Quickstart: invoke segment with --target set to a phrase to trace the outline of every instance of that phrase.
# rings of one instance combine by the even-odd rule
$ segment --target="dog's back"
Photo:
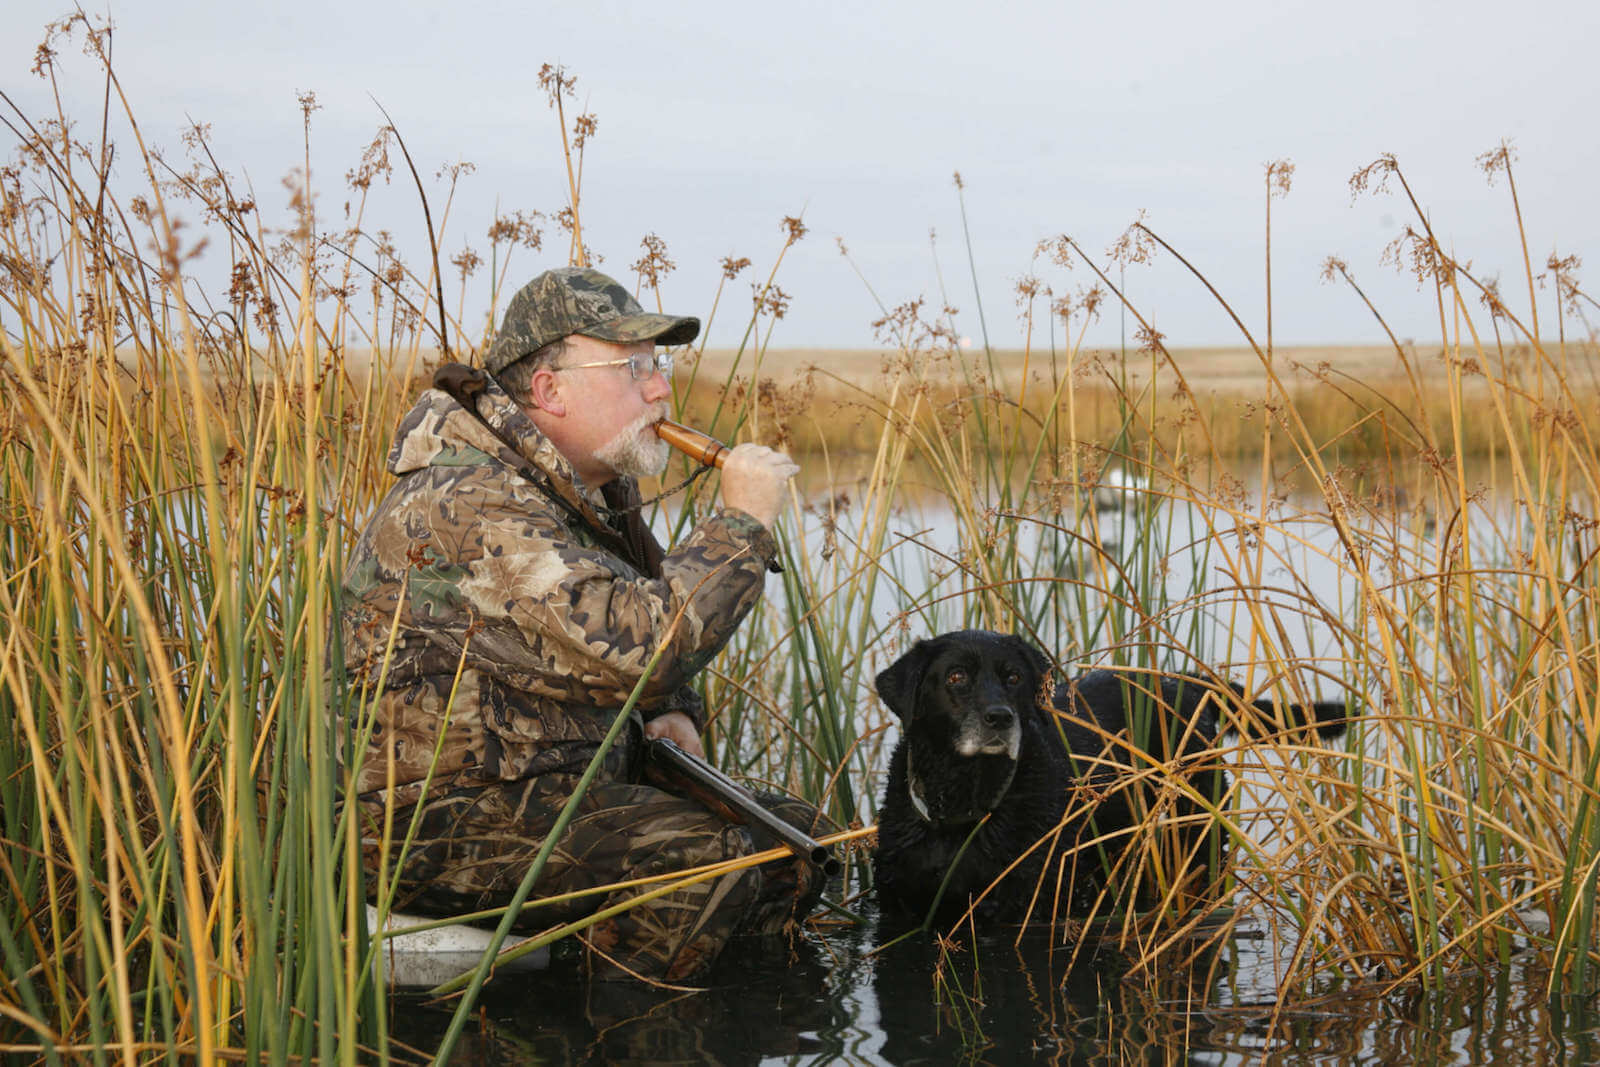
[[[1190,748],[1169,747],[1185,738],[1208,745],[1227,732],[1237,731],[1255,740],[1310,727],[1323,740],[1333,740],[1346,733],[1349,712],[1344,702],[1279,703],[1268,699],[1247,700],[1242,685],[1195,674],[1096,668],[1062,682],[1054,691],[1053,706],[1064,714],[1072,751],[1083,752],[1091,734],[1098,739],[1127,729],[1129,743],[1150,754],[1176,753]],[[1085,731],[1083,723],[1094,723],[1095,729]]]

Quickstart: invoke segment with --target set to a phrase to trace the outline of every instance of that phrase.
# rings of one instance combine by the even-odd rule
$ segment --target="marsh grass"
[[[1304,420],[1306,431],[1338,463],[1381,469],[1391,464],[1396,422],[1423,424],[1434,439],[1458,431],[1461,454],[1475,465],[1502,450],[1491,385],[1476,371],[1451,370],[1452,353],[1407,346],[1373,374],[1374,357],[1365,349],[1345,367],[1336,350],[1321,350],[1315,360],[1284,361],[1284,392]],[[1264,402],[1259,382],[1233,367],[1218,378],[1205,368],[1206,354],[1178,354],[1174,367],[1134,356],[1137,377],[1122,383],[1123,353],[1087,349],[1074,355],[1073,439],[1104,454],[1115,450],[1122,434],[1136,441],[1153,436],[1162,450],[1173,452],[1186,422],[1197,419],[1208,426],[1213,462],[1257,466],[1264,444],[1271,446],[1271,464],[1277,471],[1297,464],[1292,443],[1263,433],[1275,414]],[[861,353],[867,371],[844,372],[833,359],[810,364],[804,351],[788,354],[759,401],[768,408],[774,438],[800,456],[872,453],[882,427],[860,400],[860,389],[892,389],[897,369],[893,363]],[[929,361],[927,402],[940,409],[969,405],[974,391],[990,386],[978,373],[972,353],[953,348],[915,356]],[[1050,354],[1035,354],[1031,387],[1017,411],[1025,446],[1049,423],[1055,395]],[[1600,406],[1600,353],[1590,341],[1569,344],[1572,361],[1571,399],[1584,414]],[[723,377],[698,383],[684,397],[685,417],[692,421],[712,412],[722,397]],[[992,387],[1015,399],[1022,354],[1009,351]],[[1513,365],[1532,365],[1539,357],[1526,346],[1509,346],[1504,358]],[[1179,391],[1178,365],[1197,377],[1187,395]],[[1125,413],[1137,406],[1145,415],[1130,426]],[[1305,479],[1294,488],[1313,491],[1316,483]],[[1407,362],[1418,368],[1415,380],[1403,372]],[[1459,426],[1452,426],[1452,402],[1459,407]],[[1056,353],[1054,370],[1061,372],[1066,356]],[[999,438],[981,442],[998,449]],[[1449,381],[1459,373],[1459,389]]]
[[[966,359],[949,318],[914,302],[882,309],[882,377],[775,384],[765,370],[788,299],[777,282],[784,256],[806,229],[787,217],[768,266],[723,262],[705,333],[730,314],[741,342],[721,379],[679,376],[685,418],[728,441],[757,437],[801,450],[824,487],[799,500],[765,604],[705,674],[709,748],[728,769],[816,802],[840,828],[872,824],[891,725],[871,694],[871,677],[913,638],[962,625],[1028,633],[1068,671],[1087,661],[1123,667],[1136,690],[1150,672],[1209,662],[1262,695],[1345,694],[1357,716],[1347,745],[1315,746],[1290,730],[1218,751],[1239,782],[1226,797],[1198,796],[1175,759],[1144,759],[1129,781],[1146,813],[1089,920],[1148,976],[1221,958],[1210,950],[1247,922],[1272,944],[1280,1006],[1339,986],[1435,987],[1456,970],[1536,956],[1557,992],[1593,991],[1600,662],[1597,658],[1593,341],[1575,261],[1555,258],[1527,284],[1552,283],[1542,327],[1440,250],[1421,210],[1394,255],[1439,310],[1438,367],[1395,343],[1397,394],[1323,367],[1298,377],[1240,322],[1241,339],[1260,359],[1256,393],[1208,397],[1195,390],[1132,303],[1141,348],[1115,361],[1080,346],[1118,271],[1170,250],[1141,222],[1102,266],[1065,237],[1040,249],[1051,271],[1091,271],[1090,287],[1069,302],[1033,276],[1018,287],[1032,345],[1035,306],[1076,343],[1026,350],[1022,374],[1000,374],[990,351]],[[350,174],[351,224],[328,231],[301,183],[287,225],[275,230],[194,129],[181,168],[150,150],[106,63],[106,128],[78,134],[65,113],[32,118],[6,101],[17,154],[0,175],[0,511],[0,715],[15,727],[0,734],[0,1047],[54,1062],[76,1055],[354,1061],[392,1049],[365,916],[356,832],[335,805],[344,774],[332,755],[372,698],[343,691],[340,647],[328,640],[345,550],[385,489],[388,437],[442,344],[470,359],[489,328],[440,311],[438,265],[411,266],[360,221],[390,140],[381,134]],[[527,270],[551,219],[579,262],[582,150],[593,116],[565,125],[571,78],[552,69],[546,82],[569,159],[567,206],[494,220],[487,257],[457,256],[461,287],[485,264],[492,295]],[[660,507],[655,526],[679,534],[716,503],[704,479]],[[1232,859],[1184,853],[1180,825],[1215,825]],[[673,264],[649,238],[634,271],[646,300]],[[196,281],[201,239],[228,265],[226,291]],[[1408,187],[1387,157],[1356,175],[1356,185]],[[1053,870],[1093,860],[1109,838],[1073,854],[1051,839]],[[75,18],[66,25],[103,61],[107,34]],[[833,916],[848,915],[867,873],[855,862]],[[944,971],[940,987],[959,1000],[982,978]],[[743,317],[724,287],[756,277]],[[1338,578],[1321,586],[1300,568],[1306,553]],[[1485,162],[1510,187],[1511,157],[1503,148]],[[1059,936],[1076,937],[1080,918],[1056,917]],[[1365,301],[1345,265],[1328,270]]]
[[[964,405],[939,401],[884,412],[936,468],[975,558],[965,584],[973,622],[1068,636],[1051,644],[1067,669],[1083,658],[1142,672],[1217,661],[1215,643],[1193,624],[1207,614],[1227,637],[1228,665],[1254,692],[1301,698],[1312,681],[1344,691],[1358,720],[1344,752],[1310,746],[1291,732],[1219,753],[1244,779],[1230,798],[1196,796],[1176,760],[1133,760],[1146,814],[1096,911],[1115,920],[1146,966],[1163,962],[1208,905],[1173,875],[1205,857],[1176,853],[1179,825],[1211,817],[1231,846],[1236,895],[1267,915],[1281,951],[1280,1004],[1340,981],[1438,982],[1464,963],[1501,965],[1526,947],[1550,954],[1553,989],[1591,989],[1595,759],[1594,506],[1597,475],[1589,347],[1564,340],[1593,303],[1574,281],[1574,261],[1552,258],[1539,282],[1556,284],[1556,343],[1537,339],[1520,316],[1436,245],[1423,212],[1391,255],[1411,267],[1445,323],[1443,374],[1424,384],[1404,347],[1394,353],[1414,391],[1393,398],[1330,380],[1310,396],[1287,387],[1281,365],[1238,324],[1262,365],[1260,472],[1253,489],[1236,476],[1252,428],[1227,433],[1201,410],[1159,337],[1130,304],[1152,372],[1170,371],[1186,411],[1163,416],[1152,395],[1116,382],[1124,428],[1109,444],[1086,442],[1079,428],[1071,349],[1047,411],[1029,420],[1033,434],[1003,430],[1003,411],[1026,411],[1023,382],[1011,396],[993,388]],[[1049,524],[1087,549],[1077,569],[1041,583],[1037,561],[1019,556],[1015,535],[1028,521]],[[1144,481],[1114,515],[1122,530],[1112,538],[1085,494],[1110,469],[1139,471]],[[1328,535],[1309,549],[1338,575],[1333,588],[1317,587],[1282,550],[1310,526]],[[1140,222],[1116,251],[1131,264],[1174,251]],[[1094,267],[1068,237],[1048,249],[1061,267],[1077,262],[1114,293],[1109,270]],[[1311,418],[1330,393],[1362,407],[1343,427]],[[1353,184],[1405,180],[1392,158],[1359,172]],[[1320,629],[1334,650],[1307,660],[1293,635]],[[1383,446],[1347,463],[1340,454],[1361,427]],[[1058,420],[1074,423],[1070,451],[1043,453]],[[1504,147],[1485,156],[1486,170],[1511,182],[1511,155]],[[997,505],[979,514],[958,500],[966,485]],[[1041,294],[1032,277],[1018,286],[1024,303]],[[935,350],[951,341],[923,323]],[[990,405],[989,419],[972,418],[975,404]],[[1343,263],[1328,268],[1355,287]]]

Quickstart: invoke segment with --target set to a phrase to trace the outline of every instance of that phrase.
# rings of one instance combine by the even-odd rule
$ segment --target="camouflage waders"
[[[521,782],[457,789],[421,805],[416,835],[399,874],[396,909],[446,917],[508,904],[581,775],[550,774]],[[775,935],[810,912],[823,887],[823,875],[804,860],[785,858],[691,885],[598,922],[584,932],[586,967],[595,978],[641,977],[680,982],[702,973],[735,934]],[[589,788],[529,899],[565,894],[742,857],[775,845],[762,832],[727,823],[694,801],[631,780],[636,763],[636,743],[610,756],[600,778]],[[658,883],[525,909],[516,929],[525,933],[571,922],[661,887]],[[800,801],[763,795],[763,804],[807,833],[815,831],[816,811]],[[381,803],[367,802],[363,860],[371,873],[377,871]],[[404,837],[409,809],[397,810],[393,839]]]

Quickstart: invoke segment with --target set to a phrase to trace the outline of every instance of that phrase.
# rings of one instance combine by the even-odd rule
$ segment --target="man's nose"
[[[650,403],[654,403],[671,397],[671,387],[666,375],[659,370],[655,370],[650,376],[641,383],[641,392],[643,399]]]

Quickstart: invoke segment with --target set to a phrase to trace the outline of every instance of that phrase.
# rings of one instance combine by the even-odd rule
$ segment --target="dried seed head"
[[[675,263],[667,256],[667,248],[664,240],[654,233],[648,233],[641,241],[641,247],[646,251],[639,260],[629,266],[638,275],[642,284],[648,285],[652,289],[658,288],[661,280],[675,269]]]
[[[231,304],[239,305],[249,302],[256,292],[256,287],[254,273],[248,261],[241,260],[234,263],[230,273],[229,298]]]
[[[783,319],[792,297],[775,284],[763,288],[752,285],[756,315],[769,314],[775,319]]]
[[[1070,320],[1075,313],[1082,313],[1086,322],[1098,320],[1101,306],[1106,296],[1106,291],[1097,285],[1079,289],[1075,298],[1071,296],[1062,296],[1055,299],[1051,306],[1052,313],[1065,322]]]
[[[1289,193],[1294,169],[1294,164],[1285,158],[1266,164],[1266,176],[1269,198],[1281,199]]]
[[[1023,275],[1017,279],[1014,287],[1016,295],[1016,301],[1019,307],[1028,307],[1044,288],[1039,278],[1032,275]]]
[[[920,322],[920,315],[923,299],[919,298],[899,305],[870,324],[875,336],[882,342],[898,344],[907,347],[905,340],[912,328]]]
[[[1547,260],[1546,269],[1559,276],[1572,274],[1581,268],[1581,257],[1577,254],[1573,254],[1566,257],[1558,257],[1553,251]]]
[[[1488,279],[1482,286],[1480,300],[1491,316],[1497,319],[1508,318],[1509,310],[1505,305],[1499,291],[1499,279]]]
[[[1581,257],[1575,254],[1560,258],[1553,252],[1547,260],[1547,271],[1554,277],[1559,301],[1570,312],[1575,314],[1580,311],[1583,295],[1576,275],[1581,266]]]
[[[540,212],[534,211],[525,213],[519,210],[507,215],[497,216],[487,232],[490,241],[497,244],[504,242],[536,250],[542,247],[542,231],[538,224],[539,220],[546,217]]]
[[[355,190],[365,191],[376,177],[382,177],[385,184],[389,182],[393,169],[388,156],[389,143],[395,132],[392,126],[386,125],[379,129],[374,138],[364,150],[359,165],[345,175],[348,186]]]
[[[1152,258],[1155,246],[1153,238],[1143,224],[1147,212],[1141,209],[1137,218],[1107,251],[1108,258],[1123,265],[1141,264],[1148,263]]]
[[[1430,278],[1441,284],[1449,284],[1455,265],[1438,247],[1430,237],[1418,233],[1408,225],[1404,234],[1396,238],[1387,245],[1380,257],[1380,263],[1391,265],[1400,271],[1409,270],[1420,284]]]
[[[59,54],[53,46],[62,39],[70,37],[75,27],[81,24],[86,29],[88,36],[84,46],[84,53],[103,59],[104,54],[99,34],[109,34],[111,25],[108,21],[98,30],[90,24],[86,15],[80,11],[45,24],[45,38],[36,46],[34,63],[30,69],[32,73],[42,78],[51,77],[55,58]]]
[[[0,227],[9,228],[21,215],[25,206],[21,188],[21,173],[15,166],[0,167]]]
[[[573,145],[574,149],[581,151],[588,140],[595,134],[597,127],[597,119],[591,112],[579,116],[575,121],[573,129]]]
[[[36,47],[34,62],[29,70],[37,76],[45,77],[53,67],[55,57],[58,53],[51,47],[47,38]]]
[[[462,251],[451,257],[450,261],[458,270],[463,281],[476,272],[482,263],[482,259],[476,251],[469,247],[463,247]]]
[[[1106,290],[1097,284],[1079,292],[1079,305],[1086,318],[1092,320],[1098,320],[1101,307],[1107,295]]]
[[[1476,162],[1483,171],[1492,186],[1498,173],[1504,172],[1509,175],[1515,156],[1513,142],[1503,139],[1496,148],[1481,154],[1476,158]]]
[[[576,76],[567,75],[563,67],[546,63],[541,66],[537,76],[538,86],[545,91],[549,105],[553,107],[558,106],[560,96],[570,97],[574,95]]]
[[[463,176],[475,172],[476,166],[472,162],[462,160],[454,164],[443,165],[436,174],[436,178],[441,179],[448,177],[452,187]]]
[[[1075,261],[1074,256],[1075,245],[1071,238],[1064,234],[1060,234],[1055,237],[1046,239],[1039,242],[1035,250],[1035,255],[1043,254],[1048,255],[1050,259],[1056,266],[1068,269],[1073,269]]]
[[[1385,192],[1389,178],[1399,173],[1399,166],[1393,153],[1384,153],[1378,159],[1355,172],[1349,180],[1352,201],[1360,194],[1370,191]]]

